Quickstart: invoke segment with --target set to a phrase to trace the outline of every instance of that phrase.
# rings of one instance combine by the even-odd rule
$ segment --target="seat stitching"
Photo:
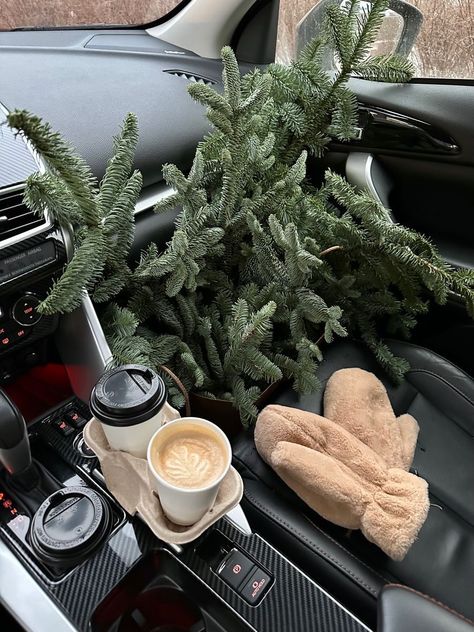
[[[317,530],[321,533],[337,546],[348,555],[358,562],[364,566],[371,572],[378,576],[385,584],[391,581],[382,575],[379,571],[377,571],[357,556],[335,539],[314,523],[309,517],[304,514],[302,514],[305,519]]]
[[[386,590],[393,588],[402,589],[415,594],[432,603],[442,608],[451,614],[457,617],[463,621],[471,625],[474,625],[474,621],[466,617],[457,611],[451,608],[442,602],[411,587],[405,585],[399,584],[389,584],[383,589]]]
[[[309,549],[320,553],[322,557],[334,563],[339,568],[343,570],[360,584],[366,588],[374,597],[377,597],[378,592],[352,571],[339,562],[336,558],[329,554],[320,547],[316,545],[307,537],[296,529],[289,523],[263,505],[249,492],[245,489],[245,496],[255,505],[260,508],[261,512],[266,514],[273,518],[273,522],[277,522],[302,540]]]
[[[305,514],[301,513],[302,517],[312,525],[317,530],[349,556],[365,567],[371,572],[378,576],[385,584],[391,581],[388,578],[383,576],[379,571],[377,571],[342,545],[342,544],[335,539],[318,526]],[[273,488],[270,488],[267,484],[244,463],[237,457],[237,459],[241,462],[248,472],[252,473],[252,478],[249,480],[256,480],[261,483],[263,483],[266,487],[272,491],[277,491]],[[258,502],[254,495],[247,490],[245,490],[246,494],[250,497],[257,503]],[[264,510],[267,510],[266,506]]]
[[[430,370],[424,369],[410,369],[408,372],[409,374],[414,373],[424,373],[432,376],[438,379],[453,390],[474,407],[474,403],[466,394],[461,391],[456,387],[445,379],[445,378]]]
[[[426,352],[430,355],[442,361],[447,363],[458,371],[466,377],[472,380],[474,376],[472,376],[453,362],[436,352],[423,346],[419,345],[406,341],[397,340],[392,338],[387,338],[384,342],[390,343],[401,344],[401,346],[411,347],[413,349],[418,350],[422,350]]]
[[[424,373],[432,376],[433,377],[437,378],[454,391],[469,403],[474,408],[474,403],[469,397],[465,395],[454,386],[448,382],[442,377],[433,372],[427,370],[419,369],[409,371],[409,373]],[[470,437],[474,436],[468,430],[457,422],[450,414],[445,413],[454,424],[462,431]]]

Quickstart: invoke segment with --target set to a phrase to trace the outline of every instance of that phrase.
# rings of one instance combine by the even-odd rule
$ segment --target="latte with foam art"
[[[188,425],[181,425],[152,450],[151,458],[154,467],[159,475],[167,482],[177,487],[188,489],[197,489],[206,487],[214,482],[223,472],[227,464],[227,454],[226,447],[216,434],[203,427],[190,424]]]

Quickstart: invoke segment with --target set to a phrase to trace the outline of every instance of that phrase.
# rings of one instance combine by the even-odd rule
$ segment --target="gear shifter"
[[[112,522],[111,508],[96,491],[85,486],[62,486],[41,462],[32,459],[29,438],[25,421],[20,411],[5,393],[0,388],[0,463],[5,467],[6,473],[0,472],[1,487],[29,514],[31,521],[26,540],[35,557],[50,568],[60,572],[77,564],[99,546],[110,530]],[[34,442],[33,449],[38,454],[38,445]]]
[[[5,393],[0,388],[0,462],[5,468],[8,474],[4,477],[6,485],[14,495],[18,498],[34,513],[43,500],[57,490],[60,486],[42,465],[32,460],[29,439],[25,421],[21,412]]]
[[[29,440],[25,421],[21,413],[16,406],[5,393],[0,388],[0,460],[10,475],[15,476],[21,475],[29,470],[32,466],[32,461]]]

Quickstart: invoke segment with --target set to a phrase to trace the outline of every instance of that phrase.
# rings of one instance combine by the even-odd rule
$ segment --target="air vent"
[[[45,224],[44,218],[39,217],[33,211],[29,210],[23,202],[24,186],[20,186],[13,189],[0,190],[0,242],[19,235]]]
[[[194,74],[180,70],[164,70],[165,73],[185,79],[189,81],[194,82],[201,83],[207,85],[212,85],[216,84],[216,81]]]

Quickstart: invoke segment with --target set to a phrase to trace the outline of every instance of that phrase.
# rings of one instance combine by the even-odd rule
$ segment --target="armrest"
[[[393,584],[387,586],[381,591],[378,601],[377,632],[405,632],[409,630],[421,632],[474,632],[474,622],[470,621],[441,603],[408,587]]]

